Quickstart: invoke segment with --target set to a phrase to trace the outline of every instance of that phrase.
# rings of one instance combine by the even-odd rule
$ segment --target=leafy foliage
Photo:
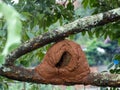
[[[16,8],[17,10],[21,15],[23,25],[22,32],[22,40],[23,42],[30,39],[43,33],[54,28],[55,30],[55,28],[64,24],[67,23],[73,19],[74,13],[74,7],[71,1],[69,1],[65,9],[65,6],[63,5],[57,4],[55,0],[49,0],[51,1],[43,0],[23,0],[18,3],[20,4],[13,4],[7,0],[6,1],[6,3],[10,4]],[[23,66],[28,66],[32,64],[32,65],[39,62],[37,61],[41,61],[47,49],[50,45],[48,45],[43,48],[33,52],[34,53],[31,53],[32,58],[27,55],[23,56],[18,63],[25,65]]]
[[[98,38],[95,37],[97,36],[92,36],[92,38],[90,38],[89,34],[87,34],[84,36],[81,35],[83,34],[77,34],[76,37],[76,42],[80,44],[86,54],[87,59],[90,65],[90,66],[103,65],[108,65],[111,61],[112,63],[112,59],[115,54],[119,53],[120,52],[116,52],[116,48],[119,47],[116,41],[110,41],[106,43],[105,42],[105,41],[102,37],[98,39]]]
[[[0,14],[1,15],[3,14],[4,17],[0,18],[0,42],[1,46],[0,49],[1,51],[6,48],[5,47],[6,38],[7,36],[7,41],[10,47],[9,48],[9,52],[5,53],[5,55],[6,55],[16,47],[16,43],[20,42],[20,38],[22,42],[23,42],[41,34],[47,31],[69,22],[69,21],[73,20],[74,12],[74,7],[72,2],[70,0],[66,6],[62,5],[56,3],[55,0],[23,0],[21,1],[17,4],[14,3],[9,0],[4,0],[5,3],[3,4],[3,1],[0,5],[0,10],[4,11],[4,13]],[[21,66],[32,67],[37,65],[43,58],[43,57],[50,45],[48,45],[24,56],[20,58],[19,59],[17,63],[16,61],[16,65]],[[4,90],[7,89],[5,90],[11,89],[9,90],[23,89],[21,86],[23,86],[23,84],[13,84],[10,88],[9,80],[6,80],[6,83],[1,83],[0,85],[1,85],[0,89]],[[52,90],[53,86],[49,85],[51,86],[32,84],[29,84],[25,85],[29,87],[29,88],[26,87],[26,89],[32,90],[45,89],[45,90],[50,89]],[[5,78],[1,78],[1,82],[5,80]],[[20,14],[20,15],[14,10],[16,9]],[[0,57],[0,59],[4,59],[4,57]],[[22,21],[22,26],[21,28],[21,23]],[[57,88],[54,90],[58,90],[58,88]],[[8,29],[8,32],[5,31]],[[6,14],[8,16],[5,16]],[[14,85],[16,86],[13,87],[13,86]],[[8,11],[5,10],[7,9]],[[3,7],[1,6],[3,5]],[[7,21],[7,23],[5,22]],[[22,29],[22,33],[21,31]],[[22,34],[22,38],[21,36]],[[14,37],[14,41],[13,39]],[[15,8],[12,8],[13,7]],[[5,15],[4,14],[5,12]],[[6,21],[5,20],[6,18]],[[20,20],[21,18],[21,21]],[[12,43],[13,42],[15,43]],[[12,81],[11,82],[12,84]]]
[[[89,7],[94,8],[94,10],[93,14],[104,12],[112,9],[117,8],[120,6],[120,1],[118,0],[83,0],[83,2],[82,2],[84,7],[86,8]],[[119,33],[120,23],[120,21],[116,21],[118,22],[114,22],[100,27],[98,27],[91,31],[94,31],[90,33],[94,35],[95,34],[97,38],[103,36],[104,36],[105,40],[108,35],[112,40],[118,40],[119,43],[120,41],[119,35],[120,31]]]
[[[19,14],[13,9],[15,8],[13,8],[10,6],[9,6],[2,2],[0,2],[0,13],[2,17],[3,15],[6,20],[7,28],[8,31],[7,40],[3,51],[1,55],[0,53],[0,61],[2,65],[4,62],[4,58],[5,56],[19,45],[21,41],[21,29],[22,27]],[[14,37],[14,41],[13,39]],[[10,15],[12,16],[9,16]],[[1,34],[2,36],[2,33]]]
[[[69,22],[71,20],[73,20],[74,12],[74,7],[72,1],[69,1],[67,5],[66,6],[58,4],[55,0],[49,0],[51,1],[43,0],[23,0],[16,4],[10,0],[4,0],[4,2],[10,6],[12,6],[21,14],[19,15],[17,13],[15,13],[10,17],[7,19],[14,20],[15,20],[19,23],[15,23],[16,27],[13,27],[14,24],[12,21],[8,23],[11,25],[12,25],[9,29],[17,29],[18,34],[21,27],[18,19],[21,18],[22,22],[22,33],[19,35],[22,35],[22,37],[16,34],[16,37],[15,34],[10,31],[15,31],[13,30],[8,30],[8,35],[7,34],[6,29],[7,29],[7,25],[4,19],[5,18],[1,18],[0,27],[1,28],[0,32],[1,39],[0,37],[1,42],[1,46],[0,49],[3,50],[3,48],[4,48],[4,53],[7,54],[6,51],[8,50],[5,48],[4,47],[5,46],[6,38],[4,37],[9,36],[9,44],[13,42],[16,42],[16,44],[13,45],[9,48],[11,52],[14,46],[15,47],[17,46],[17,41],[15,39],[17,39],[17,37],[20,37],[22,42],[23,42],[41,34],[45,32],[54,28],[54,29],[59,26]],[[37,64],[37,63],[41,61],[46,51],[50,45],[49,45],[37,50],[32,53],[31,52],[31,57],[30,57],[27,55],[24,56],[20,58],[21,59],[17,62],[17,65],[19,65],[21,64],[25,66],[33,66]],[[14,12],[4,12],[8,15],[7,17],[11,14],[8,13],[12,13]],[[19,18],[15,19],[14,19],[15,15],[18,15],[17,17]],[[0,58],[3,59],[5,58],[2,55]],[[1,10],[6,11],[5,9],[5,7]],[[7,47],[9,46],[8,44]],[[13,39],[14,38],[14,41]]]

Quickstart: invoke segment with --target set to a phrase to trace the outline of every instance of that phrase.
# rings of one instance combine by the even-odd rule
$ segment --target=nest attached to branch
[[[60,83],[64,83],[63,84],[67,82],[78,82],[82,81],[82,79],[86,77],[90,72],[89,66],[86,59],[85,55],[80,46],[76,43],[72,41],[68,40],[63,40],[61,41],[56,43],[50,47],[50,48],[47,52],[44,58],[42,63],[41,63],[35,68],[35,72],[39,74],[38,75],[49,82],[57,82],[56,84]]]

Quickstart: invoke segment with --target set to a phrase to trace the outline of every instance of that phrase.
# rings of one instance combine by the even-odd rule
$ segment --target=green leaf
[[[118,74],[120,74],[120,69],[117,69],[116,72]]]
[[[120,60],[120,54],[116,54],[113,59]]]
[[[28,66],[29,62],[28,64],[28,61],[22,60],[24,61],[20,61],[20,65],[21,64],[25,66]]]
[[[5,61],[5,56],[0,54],[0,68]]]
[[[8,90],[9,88],[9,87],[8,83],[5,83],[3,84],[4,90]]]
[[[74,9],[74,7],[73,3],[69,2],[67,5],[67,9],[72,10]]]
[[[114,69],[111,69],[110,72],[111,73],[113,74],[115,71]]]
[[[9,47],[8,51],[12,51],[19,46],[19,43],[15,43],[13,44]]]
[[[17,45],[21,43],[21,35],[22,25],[20,19],[20,15],[18,13],[13,7],[9,6],[1,1],[0,4],[0,14],[1,12],[4,17],[7,23],[7,39],[4,49],[2,53],[3,56],[5,56],[14,49],[16,48]],[[3,64],[3,61],[0,63]],[[15,47],[13,47],[14,45]],[[11,48],[12,46],[12,50]]]
[[[9,51],[8,50],[11,45],[15,43],[20,43],[21,35],[21,29],[22,27],[19,14],[13,9],[15,8],[11,8],[13,7],[7,5],[4,3],[0,2],[0,7],[1,5],[0,10],[0,12],[3,13],[4,16],[7,22],[7,27],[8,31],[7,40],[5,47],[3,51],[3,55],[7,56],[5,55],[7,55]]]
[[[114,63],[111,63],[108,67],[109,70],[112,66],[113,68]]]
[[[82,31],[84,32],[81,32],[83,36],[86,34],[86,31]]]
[[[29,38],[33,38],[34,36],[34,34],[28,31],[28,32],[25,33],[27,34]]]
[[[91,39],[93,36],[93,35],[92,31],[88,31],[88,34]]]
[[[89,0],[83,0],[82,3],[85,9],[88,5],[89,3]]]
[[[75,90],[75,87],[71,86],[67,86],[66,90]]]

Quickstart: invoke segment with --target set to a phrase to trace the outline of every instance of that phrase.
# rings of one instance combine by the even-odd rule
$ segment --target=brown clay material
[[[35,72],[39,74],[38,75],[49,82],[53,83],[56,82],[56,84],[63,83],[63,84],[69,82],[67,83],[73,82],[73,83],[82,81],[82,79],[86,77],[90,72],[90,69],[88,64],[84,53],[79,45],[72,41],[68,40],[63,40],[61,41],[56,43],[50,48],[46,54],[42,63],[38,65],[35,69]]]

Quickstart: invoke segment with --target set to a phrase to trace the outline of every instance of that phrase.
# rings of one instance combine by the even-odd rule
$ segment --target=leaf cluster
[[[88,31],[89,36],[91,36],[91,37],[95,35],[97,38],[102,37],[104,37],[105,40],[107,36],[109,36],[111,40],[117,40],[120,44],[120,33],[119,35],[120,31],[119,29],[120,27],[120,21],[118,21],[116,22],[110,23],[106,25],[97,27],[93,29],[90,31]],[[89,7],[94,8],[94,12],[91,14],[95,14],[107,11],[112,9],[117,8],[120,6],[120,1],[118,0],[83,0],[82,3],[84,7],[85,8]]]

